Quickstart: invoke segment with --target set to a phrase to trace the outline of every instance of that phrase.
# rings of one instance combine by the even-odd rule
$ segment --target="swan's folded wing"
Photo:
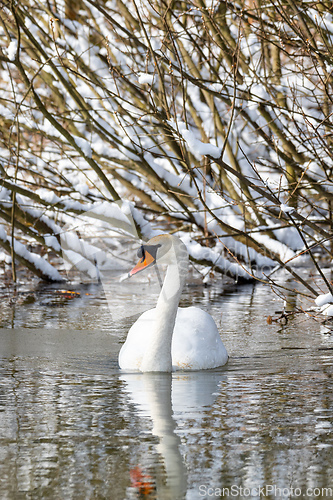
[[[177,370],[197,370],[214,368],[226,364],[228,359],[228,355],[220,336],[216,325],[213,319],[207,312],[195,307],[179,308],[177,315],[172,344],[172,354],[173,368]]]

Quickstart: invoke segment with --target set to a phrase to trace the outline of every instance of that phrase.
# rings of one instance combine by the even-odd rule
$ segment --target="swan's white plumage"
[[[171,351],[172,359],[172,370],[197,370],[213,368],[226,364],[228,359],[228,355],[220,337],[217,327],[212,317],[206,312],[196,307],[190,307],[186,308],[178,308],[175,326],[173,332]],[[156,319],[156,307],[143,313],[130,329],[126,341],[121,350],[119,357],[119,363],[122,369],[140,371],[143,356],[148,346],[150,345],[152,336],[154,333],[152,326]]]
[[[156,307],[143,313],[130,329],[126,341],[119,354],[119,365],[123,370],[150,371],[196,370],[216,368],[225,364],[229,358],[213,318],[206,312],[196,307],[180,308],[178,306],[187,270],[188,256],[185,245],[176,236],[162,235],[154,238],[147,243],[147,248],[154,249],[157,262],[167,263],[168,267],[163,286]],[[145,256],[142,259],[134,269],[136,273],[147,266]]]

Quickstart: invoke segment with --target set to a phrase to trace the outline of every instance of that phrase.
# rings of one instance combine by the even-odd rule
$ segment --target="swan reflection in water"
[[[158,438],[156,449],[162,460],[165,469],[166,483],[155,484],[157,498],[176,500],[184,498],[187,491],[187,467],[181,452],[181,446],[180,429],[188,429],[190,420],[192,428],[194,420],[198,428],[202,428],[202,421],[205,417],[207,411],[211,409],[218,391],[220,382],[226,378],[222,371],[207,371],[164,373],[153,372],[149,373],[120,373],[120,379],[126,384],[125,390],[137,408],[140,416],[148,416],[153,423],[152,434]]]

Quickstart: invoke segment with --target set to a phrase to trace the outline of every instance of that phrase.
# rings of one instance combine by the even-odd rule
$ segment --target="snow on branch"
[[[251,271],[235,262],[233,262],[221,256],[219,253],[208,247],[203,247],[198,243],[190,240],[186,242],[187,247],[189,254],[191,260],[199,264],[212,267],[211,268],[236,280],[244,280],[248,281],[254,279]]]
[[[170,126],[172,126],[174,130],[179,131],[181,135],[185,141],[191,153],[196,157],[200,157],[206,155],[210,156],[214,158],[219,158],[221,155],[222,149],[210,143],[205,143],[198,139],[195,133],[187,128],[185,123],[181,122],[174,123],[176,122],[169,121]]]
[[[63,281],[63,279],[59,272],[48,262],[42,257],[28,250],[26,246],[20,242],[14,239],[14,249],[15,257],[26,267],[34,273],[34,274],[47,281]],[[5,230],[3,226],[0,226],[0,245],[10,254],[11,243],[11,239],[7,235]]]

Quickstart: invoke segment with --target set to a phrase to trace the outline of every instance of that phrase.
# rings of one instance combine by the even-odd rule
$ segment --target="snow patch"
[[[15,60],[18,44],[17,46],[17,41],[16,39],[11,41],[6,50],[7,55],[10,60],[13,61]]]
[[[333,316],[333,296],[330,292],[326,294],[322,294],[318,296],[315,300],[316,305],[321,308],[321,313],[326,316]]]
[[[280,206],[281,211],[286,214],[291,213],[295,211],[295,208],[293,207],[291,207],[286,204],[283,204],[283,202]]]
[[[52,191],[48,189],[42,188],[40,188],[36,190],[36,194],[44,201],[52,205],[58,203],[60,200],[60,198]]]
[[[198,155],[203,156],[208,155],[214,158],[219,158],[221,155],[221,148],[209,143],[204,143],[195,137],[194,133],[187,129],[182,129],[184,130],[180,130],[181,134],[185,140],[190,150],[195,156]]]
[[[84,196],[87,196],[89,192],[89,186],[85,183],[80,183],[75,186],[75,187],[78,192]]]
[[[212,267],[218,267],[225,270],[230,272],[235,278],[241,277],[246,279],[250,279],[250,273],[246,271],[246,268],[241,267],[239,264],[231,262],[223,257],[218,253],[208,247],[203,247],[198,243],[193,241],[189,241],[185,243],[190,256],[199,261],[207,261],[212,263]]]
[[[7,241],[7,234],[3,226],[1,224],[0,227],[0,239],[3,241]]]
[[[62,278],[58,271],[42,257],[36,254],[29,251],[25,246],[25,245],[14,239],[14,249],[15,253],[34,265],[38,269],[43,272],[44,275],[55,281],[62,281]],[[2,225],[0,227],[0,239],[6,242],[8,240],[6,232]]]
[[[43,272],[44,275],[55,281],[62,281],[62,278],[58,271],[42,257],[38,255],[28,251],[26,247],[21,243],[15,239],[14,244],[14,249],[15,253],[30,262],[33,263],[36,268]]]
[[[138,78],[138,82],[141,84],[147,84],[152,85],[152,84],[154,80],[154,76],[153,74],[145,73],[139,73]]]
[[[57,252],[61,250],[61,247],[55,235],[45,235],[44,238],[45,243],[48,247],[52,248]]]
[[[328,294],[322,294],[318,296],[315,300],[315,302],[318,307],[322,307],[322,306],[327,304],[328,303],[333,303],[333,297],[331,293],[326,293]]]
[[[186,142],[191,152],[194,156],[201,156],[208,155],[214,158],[220,158],[222,149],[210,143],[204,143],[200,140],[196,138],[195,134],[191,130],[187,129],[185,123],[181,122],[176,123],[172,121],[168,121],[169,125],[173,127],[176,130],[178,130]]]
[[[321,311],[323,315],[328,316],[333,316],[333,305],[327,305],[329,306],[324,306],[322,307],[322,311]]]
[[[74,136],[75,143],[77,144],[77,145],[82,151],[86,157],[91,158],[92,156],[92,149],[90,144],[87,140],[80,137]]]

